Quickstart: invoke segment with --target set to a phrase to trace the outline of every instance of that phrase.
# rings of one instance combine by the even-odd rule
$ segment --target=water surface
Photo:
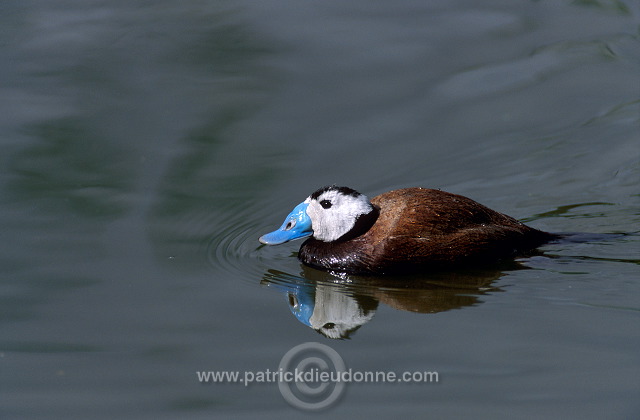
[[[328,414],[338,419],[358,416],[428,416],[432,418],[531,418],[630,419],[640,412],[639,214],[640,148],[640,8],[632,1],[424,2],[300,1],[140,3],[58,0],[46,2],[10,1],[0,6],[0,57],[1,225],[0,282],[0,418],[295,418],[308,414],[289,407],[275,385],[199,385],[195,370],[274,370],[285,352],[303,342],[318,341],[334,348],[352,369],[397,371],[436,370],[441,384],[354,384]],[[589,240],[548,244],[539,254],[477,272],[429,273],[409,279],[342,279],[302,267],[295,257],[299,243],[262,248],[256,238],[279,225],[290,209],[318,187],[335,182],[372,196],[398,187],[422,186],[460,193],[545,231],[596,233]],[[346,339],[334,340],[313,330],[347,313]],[[319,308],[313,319],[294,316],[288,306],[301,298]]]

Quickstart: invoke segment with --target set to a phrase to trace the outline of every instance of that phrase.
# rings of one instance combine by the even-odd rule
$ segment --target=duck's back
[[[299,254],[301,260],[307,264],[348,272],[382,274],[415,270],[421,268],[434,268],[495,261],[533,248],[550,239],[551,235],[529,227],[508,216],[492,210],[466,197],[433,189],[409,188],[387,192],[371,199],[371,203],[379,209],[379,217],[370,230],[357,238],[342,242],[326,243],[311,239],[304,243]]]

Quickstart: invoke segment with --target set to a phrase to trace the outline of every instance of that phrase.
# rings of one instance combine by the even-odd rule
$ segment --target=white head
[[[278,230],[264,235],[259,238],[260,242],[267,245],[276,245],[292,240],[310,236],[319,241],[330,242],[340,239],[345,240],[353,238],[363,233],[371,227],[378,217],[378,209],[373,206],[367,197],[350,188],[344,187],[338,187],[334,185],[322,188],[313,193],[302,203],[295,207]]]
[[[361,216],[368,215],[374,211],[374,207],[366,196],[354,190],[347,187],[328,186],[320,189],[315,192],[304,201],[308,204],[306,212],[311,220],[313,232],[313,238],[325,242],[329,242],[334,241],[342,237],[353,229]]]

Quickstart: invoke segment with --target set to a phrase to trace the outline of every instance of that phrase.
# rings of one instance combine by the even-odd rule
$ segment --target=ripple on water
[[[220,222],[221,227],[216,235],[211,237],[207,245],[207,256],[209,264],[215,269],[223,271],[234,278],[238,278],[253,283],[259,283],[268,270],[277,269],[291,272],[300,270],[300,264],[295,256],[299,246],[299,242],[273,247],[263,245],[257,240],[261,235],[277,228],[280,222],[267,225],[258,219],[260,213],[256,208],[249,207],[240,212],[234,212]],[[260,210],[265,213],[265,208]]]

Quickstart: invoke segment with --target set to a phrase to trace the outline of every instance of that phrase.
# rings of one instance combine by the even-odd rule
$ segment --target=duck
[[[493,210],[467,197],[439,190],[419,187],[396,189],[370,198],[349,187],[329,185],[315,191],[291,211],[279,229],[261,236],[259,242],[266,245],[277,245],[297,239],[307,238],[300,247],[298,258],[303,264],[320,270],[357,275],[381,275],[411,273],[427,270],[461,268],[474,265],[492,263],[528,252],[554,239],[556,235],[530,227],[511,217]]]

